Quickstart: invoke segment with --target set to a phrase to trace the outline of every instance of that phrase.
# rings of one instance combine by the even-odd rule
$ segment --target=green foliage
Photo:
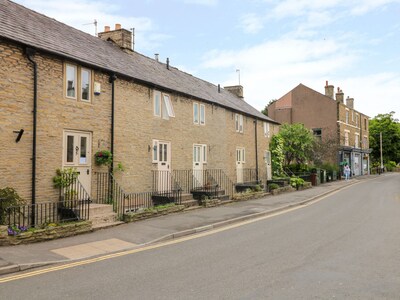
[[[66,168],[62,170],[57,168],[56,172],[56,176],[53,177],[53,183],[55,188],[62,188],[70,186],[78,177],[78,171],[74,168]]]
[[[326,163],[319,165],[318,167],[322,169],[325,169],[327,171],[331,171],[329,172],[334,171],[339,172],[339,167],[337,165]]]
[[[268,184],[268,190],[271,191],[279,188],[279,185],[275,183],[270,183],[272,184]]]
[[[125,170],[124,166],[123,165],[121,162],[118,162],[117,167],[116,166],[115,171],[117,171],[124,172]]]
[[[267,116],[268,116],[268,106],[277,101],[276,99],[271,99],[273,100],[270,100],[268,104],[267,104],[263,110],[261,110],[261,113]]]
[[[253,191],[255,192],[259,192],[263,191],[262,187],[260,185],[256,185],[255,187],[254,185]]]
[[[398,163],[400,162],[400,124],[398,120],[394,118],[394,111],[387,114],[379,114],[369,121],[369,146],[373,149],[372,154],[372,158],[373,162],[380,162],[380,134],[382,131],[382,154],[384,162],[394,161]]]
[[[1,224],[5,223],[6,217],[6,210],[8,207],[21,205],[25,204],[25,202],[18,194],[15,189],[14,189],[10,187],[6,187],[1,189],[0,190],[0,224]]]
[[[309,165],[305,164],[291,164],[285,167],[287,168],[294,173],[307,172],[309,172],[311,167]]]
[[[303,164],[311,159],[313,146],[314,138],[311,132],[302,124],[296,123],[298,124],[282,124],[279,135],[283,138],[283,151],[285,159],[285,164],[289,165],[293,162],[299,164]]]
[[[284,160],[283,145],[283,139],[279,134],[277,135],[272,136],[270,144],[271,157],[271,161],[273,173],[273,175],[277,176],[281,176],[283,173],[283,164]]]
[[[386,169],[386,170],[390,172],[394,170],[395,167],[396,169],[397,164],[396,166],[396,162],[392,161],[390,161],[384,165]]]
[[[95,161],[96,165],[110,165],[112,162],[112,155],[110,151],[106,150],[100,150],[102,151],[97,151],[95,154]]]
[[[305,182],[304,179],[297,177],[291,177],[290,180],[290,185],[295,188],[297,188],[303,186]]]

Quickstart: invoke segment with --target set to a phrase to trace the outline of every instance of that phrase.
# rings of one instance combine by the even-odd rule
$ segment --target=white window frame
[[[344,133],[344,137],[345,137],[344,141],[344,145],[347,146],[349,146],[349,133],[351,133],[347,130],[345,130]]]
[[[349,124],[349,111],[347,108],[346,110],[345,123],[348,124]]]
[[[161,117],[161,92],[157,91],[154,91],[153,100],[153,112],[154,116]]]
[[[235,126],[236,132],[243,133],[243,115],[239,114],[235,114]]]
[[[199,115],[200,126],[201,125],[205,125],[205,106],[204,104],[200,104]]]
[[[153,163],[157,163],[159,162],[158,157],[158,146],[159,140],[153,140],[152,143],[152,161]]]
[[[80,97],[81,101],[87,102],[91,102],[91,70],[86,68],[82,68],[84,67],[80,68]],[[88,99],[84,99],[83,96],[83,72],[87,72],[88,74],[88,80],[89,84],[88,85]]]
[[[243,147],[236,147],[236,161],[239,162],[244,163],[246,162],[245,155],[245,148]]]
[[[207,145],[205,144],[194,144],[193,147],[193,162],[197,162],[201,163],[203,164],[207,164],[207,157],[208,159],[207,152]],[[198,154],[196,150],[195,151],[196,147],[201,150]],[[199,155],[199,160],[197,161],[197,159],[195,156],[196,154]]]
[[[355,142],[354,144],[355,148],[360,148],[360,137],[359,133],[355,133]]]
[[[170,117],[175,117],[175,115],[173,107],[170,96],[169,95],[156,90],[153,93],[153,114],[154,116],[162,118],[168,121]]]
[[[77,73],[78,68],[77,65],[70,64],[66,63],[65,66],[65,96],[66,98],[75,99],[75,100],[77,99],[78,91],[79,91],[78,84],[78,71]],[[73,84],[74,82],[75,95],[73,96],[69,96],[68,93],[68,68],[70,67],[74,69],[74,77]]]
[[[199,123],[199,104],[195,102],[193,104],[193,123],[198,125]]]
[[[270,137],[270,127],[268,122],[263,122],[264,132],[264,136],[266,137]]]

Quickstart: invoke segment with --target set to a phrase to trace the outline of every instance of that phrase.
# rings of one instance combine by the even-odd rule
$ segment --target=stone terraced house
[[[322,158],[323,161],[335,164],[342,166],[346,161],[350,166],[354,176],[369,174],[371,149],[369,147],[369,130],[368,125],[369,117],[354,109],[354,99],[347,97],[345,104],[344,99],[344,92],[339,88],[334,96],[334,86],[326,83],[324,95],[302,84],[300,84],[282,97],[268,106],[268,115],[275,120],[281,123],[302,123],[305,127],[310,129],[316,137],[325,141],[325,145],[334,142],[336,150]]]
[[[57,169],[76,168],[80,186],[94,202],[108,200],[102,195],[105,187],[107,195],[118,190],[126,200],[129,195],[151,192],[155,195],[159,192],[180,189],[183,194],[213,187],[230,196],[229,184],[236,186],[250,182],[264,182],[271,173],[270,166],[269,142],[272,135],[277,132],[279,123],[264,115],[244,101],[242,86],[222,88],[174,68],[168,60],[164,63],[131,50],[132,34],[117,24],[114,31],[108,27],[96,37],[80,31],[8,0],[0,0],[0,187],[13,186],[22,197],[33,203],[58,200],[61,192],[52,185]],[[113,153],[112,165],[96,165],[95,154],[106,150]]]

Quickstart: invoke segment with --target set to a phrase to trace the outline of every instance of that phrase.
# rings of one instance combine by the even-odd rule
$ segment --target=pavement
[[[361,181],[373,179],[380,175],[358,176],[348,181],[338,181],[330,182],[301,191],[289,192],[274,196],[270,195],[257,199],[230,203],[216,207],[194,209],[132,223],[128,223],[76,236],[39,243],[23,245],[0,247],[0,275],[2,275],[57,263],[65,263],[131,249],[143,247],[152,244],[212,229],[290,209],[307,203]]]

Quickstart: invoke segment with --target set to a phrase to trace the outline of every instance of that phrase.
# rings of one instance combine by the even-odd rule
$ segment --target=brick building
[[[202,170],[219,170],[234,183],[246,181],[246,173],[253,173],[260,181],[270,174],[269,149],[269,139],[278,129],[278,123],[265,116],[243,100],[243,87],[228,87],[224,89],[172,67],[169,62],[163,63],[155,59],[144,56],[131,49],[132,34],[117,24],[114,31],[108,27],[97,37],[89,35],[50,18],[7,0],[0,0],[0,158],[0,188],[7,186],[14,187],[23,198],[37,202],[58,199],[58,190],[53,187],[52,179],[57,169],[73,167],[79,171],[79,181],[95,201],[99,181],[96,175],[108,171],[108,167],[95,165],[94,153],[107,149],[113,153],[113,171],[119,163],[123,165],[124,171],[114,171],[114,176],[125,192],[144,192],[156,189],[154,177],[155,172],[190,174],[190,179],[206,185]],[[182,185],[179,176],[175,176],[175,180]]]
[[[354,99],[347,97],[345,104],[344,99],[344,92],[339,88],[334,96],[334,85],[329,85],[326,81],[325,94],[322,94],[301,84],[268,106],[268,116],[281,123],[301,123],[312,131],[316,138],[320,138],[327,145],[332,143],[336,144],[335,150],[325,156],[322,161],[337,164],[348,162],[352,170],[353,175],[357,175],[368,174],[370,165],[369,158],[370,151],[369,146],[368,117],[360,112],[354,109]]]

